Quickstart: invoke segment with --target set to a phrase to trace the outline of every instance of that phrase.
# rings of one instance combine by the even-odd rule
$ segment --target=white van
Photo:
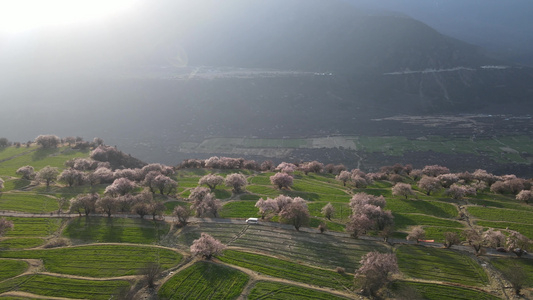
[[[247,224],[258,224],[259,222],[258,218],[248,218],[246,221]]]

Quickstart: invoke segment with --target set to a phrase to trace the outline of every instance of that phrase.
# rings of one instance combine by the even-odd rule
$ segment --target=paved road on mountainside
[[[38,218],[75,218],[80,216],[79,214],[57,213],[50,213],[46,214],[42,213],[27,213],[7,211],[0,211],[0,217],[25,217],[29,218],[33,217]],[[238,224],[245,225],[246,223],[244,219],[217,218],[201,218],[191,217],[189,219],[189,223],[208,223],[231,224]],[[269,222],[260,222],[259,224],[251,225],[249,226],[261,226],[272,227],[290,230],[295,230],[292,225]],[[515,257],[514,253],[503,253],[490,248],[485,248],[486,252],[484,255],[508,257]],[[397,244],[415,244],[415,242],[402,239],[389,238],[387,242],[392,245]],[[474,254],[473,248],[461,245],[453,245],[452,248],[457,250]],[[322,234],[346,238],[351,236],[349,234],[339,232],[327,231]],[[444,247],[442,243],[420,242],[419,244],[424,246],[440,248]],[[137,219],[141,216],[130,214],[118,214],[112,216],[115,218],[128,218]],[[376,241],[383,241],[382,238],[367,236],[362,236],[357,239]],[[317,229],[305,227],[301,227],[300,232],[317,233]],[[158,220],[164,220],[168,222],[174,222],[175,218],[172,216],[163,216],[162,218],[158,218]],[[90,214],[89,217],[107,217],[107,214]],[[521,258],[533,259],[533,255],[529,254],[524,254]],[[147,216],[143,219],[150,220],[152,216]]]

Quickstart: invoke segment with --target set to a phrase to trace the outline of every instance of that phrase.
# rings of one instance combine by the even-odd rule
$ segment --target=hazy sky
[[[0,2],[0,32],[11,34],[23,34],[33,30],[37,30],[73,26],[98,22],[102,22],[106,19],[128,11],[133,9],[139,5],[140,0],[45,0],[4,0]]]

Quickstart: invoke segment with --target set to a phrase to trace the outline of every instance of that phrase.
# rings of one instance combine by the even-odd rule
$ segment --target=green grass
[[[31,181],[23,179],[10,179],[2,178],[5,180],[4,184],[4,188],[2,191],[3,193],[15,190],[19,190],[29,185],[30,185]]]
[[[246,187],[247,192],[248,191],[259,195],[262,197],[269,197],[274,198],[281,194],[281,192],[272,186],[252,185],[250,185]]]
[[[484,270],[474,260],[467,256],[449,249],[443,249],[411,245],[402,245],[397,250],[398,263],[401,271],[406,275],[413,278],[463,284],[463,285],[482,286],[488,284],[488,277]]]
[[[33,151],[37,149],[37,147],[35,146],[27,148],[25,147],[19,147],[11,146],[9,147],[4,147],[0,148],[0,160],[10,159],[14,156]]]
[[[220,216],[224,218],[241,218],[256,217],[258,214],[258,210],[255,206],[255,201],[231,201],[233,202],[225,203],[223,207],[220,212]]]
[[[518,210],[514,210],[497,208],[484,207],[470,206],[467,209],[470,214],[479,219],[491,221],[503,221],[517,223],[521,223],[526,224],[533,225],[533,211]]]
[[[511,270],[511,272],[518,267],[522,268],[527,276],[524,286],[529,287],[529,288],[533,287],[533,260],[529,259],[507,258],[492,258],[491,262],[498,270],[502,271]]]
[[[392,289],[397,292],[407,288],[415,290],[423,299],[434,300],[470,300],[474,299],[479,300],[497,300],[501,298],[495,296],[484,292],[466,288],[455,286],[445,285],[430,283],[399,281],[395,281],[392,285]],[[403,299],[409,299],[408,297]]]
[[[333,218],[331,219],[336,220],[340,220],[347,221],[349,216],[351,213],[351,209],[347,203],[339,203],[331,202],[332,206],[335,208],[335,212]],[[308,205],[309,211],[311,216],[319,217],[323,217],[322,212],[321,213],[322,208],[328,204],[328,202],[309,202]]]
[[[395,226],[396,229],[404,229],[408,226],[421,225],[441,227],[456,228],[464,228],[463,224],[457,221],[447,219],[443,219],[425,215],[418,214],[414,214],[394,213],[393,211]]]
[[[182,255],[174,251],[157,247],[118,245],[91,245],[87,246],[60,248],[40,250],[26,250],[0,251],[0,257],[7,258],[30,259],[43,259],[45,269],[49,272],[91,277],[113,277],[137,274],[138,270],[146,264],[150,262],[157,262],[165,269],[177,265],[182,258]]]
[[[66,237],[85,241],[100,242],[117,242],[132,243],[149,244],[158,243],[161,238],[169,232],[169,224],[164,222],[140,219],[120,218],[92,217],[79,217],[70,221],[62,233]]]
[[[223,255],[218,257],[221,261],[249,269],[266,275],[305,283],[318,286],[327,287],[334,289],[342,290],[347,287],[352,287],[353,276],[347,274],[343,275],[333,271],[315,268],[267,256],[231,250],[226,250]]]
[[[159,290],[158,295],[160,299],[235,299],[240,295],[249,279],[247,275],[235,269],[229,267],[201,261],[196,263],[187,269],[181,271],[166,282]]]
[[[255,284],[248,297],[248,299],[253,300],[257,299],[266,300],[270,299],[273,300],[305,300],[309,299],[324,300],[348,299],[347,298],[338,296],[328,293],[307,288],[286,284],[274,282],[260,281]]]
[[[442,218],[453,218],[457,217],[458,213],[457,209],[454,205],[437,201],[412,200],[408,200],[395,198],[387,198],[387,203],[385,209],[388,209],[395,213],[416,213],[429,215]]]
[[[35,151],[0,163],[0,175],[6,175],[16,177],[21,177],[16,174],[16,170],[21,167],[27,165],[33,166],[36,172],[48,165],[62,169],[64,168],[64,163],[68,160],[79,157],[87,158],[89,155],[89,151],[80,151],[72,150],[66,147],[60,147],[62,148],[48,149],[42,149],[40,148]]]
[[[11,192],[9,193],[0,193],[0,210],[11,211],[34,213],[47,213],[57,211],[58,207],[56,199],[43,195],[38,195],[33,193],[21,192]]]
[[[64,278],[39,274],[34,275],[28,275],[19,277],[0,283],[0,293],[11,291],[17,291],[30,293],[38,295],[53,297],[62,297],[66,298],[103,300],[112,299],[111,296],[118,295],[121,290],[129,288],[130,284],[128,281],[121,280],[99,281]]]
[[[486,228],[490,228],[506,230],[507,229],[517,231],[533,240],[533,226],[529,225],[530,224],[525,224],[506,222],[479,221],[479,220],[474,223],[477,225],[482,226]]]
[[[6,217],[6,219],[12,221],[14,225],[13,229],[9,231],[4,235],[7,237],[44,237],[49,236],[57,232],[61,224],[65,220],[62,218],[30,218],[10,217]]]
[[[39,238],[5,238],[0,240],[0,250],[24,249],[25,249],[37,247],[43,244],[44,243],[43,239]]]
[[[28,263],[23,261],[17,260],[12,260],[0,259],[0,281],[6,280],[6,279],[14,277],[21,274],[25,272],[28,267]]]

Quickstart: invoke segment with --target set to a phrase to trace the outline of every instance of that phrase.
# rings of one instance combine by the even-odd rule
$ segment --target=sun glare
[[[0,0],[0,32],[7,33],[16,33],[31,30],[57,26],[59,27],[71,24],[95,21],[100,20],[125,10],[132,8],[139,0]]]

